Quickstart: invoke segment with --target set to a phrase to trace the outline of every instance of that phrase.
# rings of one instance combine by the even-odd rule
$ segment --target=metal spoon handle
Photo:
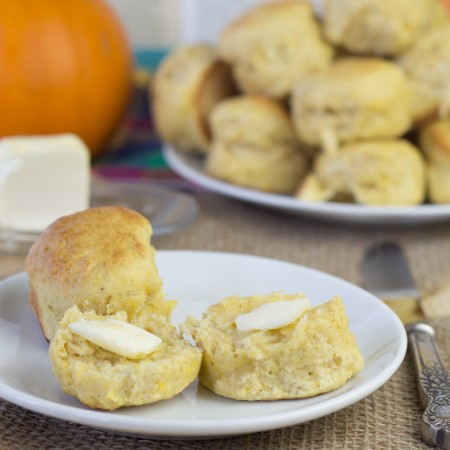
[[[420,396],[422,403],[425,408],[421,429],[423,440],[430,445],[437,445],[440,449],[450,450],[450,375],[444,365],[439,353],[434,337],[434,331],[432,327],[427,324],[420,323],[406,325],[406,329],[411,351],[413,356],[418,380]]]

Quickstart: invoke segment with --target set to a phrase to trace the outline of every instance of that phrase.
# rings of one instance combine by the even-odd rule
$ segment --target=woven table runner
[[[450,274],[450,223],[404,227],[377,227],[337,224],[315,221],[205,193],[196,195],[200,205],[199,217],[192,223],[175,234],[154,238],[153,243],[157,250],[172,249],[186,249],[233,252],[257,255],[289,261],[321,270],[358,284],[362,283],[359,266],[364,251],[376,242],[387,240],[396,241],[402,246],[422,295],[433,295],[449,282]],[[0,400],[0,450],[31,449],[199,449],[339,449],[429,449],[420,439],[420,424],[422,409],[419,400],[411,357],[408,352],[400,368],[384,386],[364,400],[328,416],[303,424],[282,429],[230,438],[197,441],[155,440],[119,435],[46,417]],[[435,327],[444,362],[450,367],[450,315],[430,321]]]

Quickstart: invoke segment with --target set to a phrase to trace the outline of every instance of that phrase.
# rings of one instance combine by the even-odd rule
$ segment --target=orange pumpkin
[[[101,0],[0,0],[0,136],[23,134],[48,134],[64,132],[72,132],[80,136],[90,149],[93,156],[101,150],[122,118],[128,104],[131,87],[132,57],[126,34],[120,22],[111,9]]]
[[[450,0],[441,0],[441,1],[447,9],[450,15]]]

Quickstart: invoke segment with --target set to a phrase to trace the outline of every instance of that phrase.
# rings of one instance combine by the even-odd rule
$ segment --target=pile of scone
[[[206,173],[231,183],[256,190],[291,195],[307,201],[342,201],[370,205],[416,205],[425,202],[450,204],[450,19],[440,0],[323,0],[323,11],[316,15],[308,1],[282,0],[263,4],[252,9],[227,26],[216,45],[200,43],[175,49],[163,62],[155,75],[151,95],[156,126],[163,140],[180,150],[204,156]]]
[[[137,212],[121,207],[99,207],[60,218],[46,229],[31,248],[26,261],[30,290],[30,303],[46,338],[50,341],[49,353],[54,373],[62,389],[90,407],[111,410],[130,405],[143,405],[170,398],[181,392],[198,377],[201,384],[220,395],[239,400],[274,400],[309,397],[338,388],[364,367],[364,361],[349,327],[342,300],[338,296],[312,309],[303,294],[273,293],[248,297],[231,297],[209,307],[200,320],[189,317],[177,328],[171,324],[170,315],[176,303],[165,298],[161,279],[155,264],[155,250],[150,241],[152,229],[148,221]],[[203,283],[200,275],[194,282]]]

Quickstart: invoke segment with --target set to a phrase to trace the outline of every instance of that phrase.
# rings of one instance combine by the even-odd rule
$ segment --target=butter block
[[[43,230],[59,217],[89,208],[90,186],[90,157],[89,150],[80,138],[72,134],[60,134],[41,136],[21,136],[7,137],[0,140],[0,228],[21,231],[39,232]]]

